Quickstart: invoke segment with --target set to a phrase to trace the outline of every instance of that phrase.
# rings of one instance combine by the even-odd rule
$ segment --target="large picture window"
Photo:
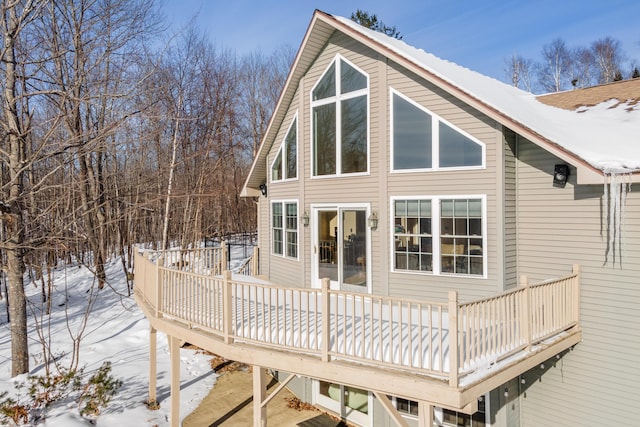
[[[297,202],[272,202],[271,207],[272,245],[272,250],[273,254],[280,255],[290,258],[298,259],[298,209]]]
[[[285,138],[272,164],[271,171],[271,181],[277,181],[297,178],[297,118],[294,118]]]
[[[395,199],[392,204],[394,223],[393,239],[394,243],[394,271],[432,272],[436,274],[448,274],[481,276],[485,275],[484,196],[480,197],[450,198],[441,197],[406,199]]]
[[[311,95],[312,115],[313,161],[312,176],[327,176],[360,173],[366,173],[368,169],[368,76],[342,58],[338,56],[325,72],[313,89]]]
[[[396,171],[419,170],[434,170],[450,168],[478,168],[484,166],[484,144],[444,120],[396,91],[392,89],[391,94],[392,110],[392,169]]]

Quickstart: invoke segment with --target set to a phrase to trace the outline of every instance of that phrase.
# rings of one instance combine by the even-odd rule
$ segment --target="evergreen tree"
[[[639,78],[640,76],[640,71],[637,66],[633,69],[631,77],[632,79]]]
[[[350,19],[358,24],[375,31],[381,32],[387,35],[395,38],[401,41],[402,37],[397,30],[395,26],[388,26],[384,24],[381,20],[379,20],[376,14],[370,14],[367,12],[359,9],[354,13],[352,13]]]

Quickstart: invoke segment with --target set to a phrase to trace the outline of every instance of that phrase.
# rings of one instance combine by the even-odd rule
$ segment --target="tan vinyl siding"
[[[516,135],[508,129],[505,129],[504,154],[504,221],[505,237],[504,248],[505,270],[504,274],[505,282],[505,289],[509,289],[513,287],[517,286],[517,228],[516,189],[516,169],[515,165],[516,145]]]
[[[272,282],[288,286],[304,287],[302,232],[302,225],[298,223],[298,259],[293,259],[272,253],[271,220],[271,201],[298,201],[298,216],[302,215],[304,211],[301,207],[299,192],[299,186],[303,169],[301,165],[303,159],[300,149],[304,141],[298,134],[298,178],[284,181],[271,182],[271,166],[284,140],[297,113],[299,122],[301,117],[298,107],[298,93],[296,92],[279,128],[275,139],[267,156],[268,200],[261,198],[266,201],[263,205],[260,226],[266,231],[263,235],[260,243],[263,262],[267,259],[266,269],[261,271]],[[298,132],[300,132],[300,122],[298,124]]]
[[[584,340],[559,360],[546,362],[545,369],[537,368],[526,374],[526,397],[521,398],[522,426],[552,425],[569,426],[631,425],[639,408],[637,386],[640,381],[640,365],[637,360],[640,349],[640,316],[637,311],[640,304],[640,247],[640,191],[634,189],[627,195],[622,247],[622,262],[605,264],[607,222],[601,219],[603,185],[575,186],[575,172],[564,189],[552,187],[552,174],[555,163],[562,163],[557,158],[526,141],[521,141],[518,148],[518,257],[521,274],[526,274],[534,281],[566,273],[574,262],[581,265],[581,307],[580,318]]]
[[[259,272],[262,277],[269,277],[270,269],[269,270],[270,260],[270,216],[269,218],[270,212],[269,203],[267,198],[260,196],[258,200],[257,214],[258,232],[258,245],[260,249],[259,256]]]
[[[503,243],[494,236],[502,236],[503,225],[498,223],[502,215],[502,184],[497,174],[501,173],[503,142],[502,130],[494,121],[426,81],[407,71],[357,42],[338,32],[333,35],[302,78],[298,93],[286,114],[268,159],[270,165],[298,104],[300,157],[299,182],[274,183],[269,189],[269,199],[280,200],[299,199],[301,214],[313,204],[369,203],[373,211],[377,211],[380,219],[378,229],[371,233],[372,267],[372,292],[430,300],[445,300],[449,290],[458,289],[462,300],[491,294],[503,289],[503,262],[497,256]],[[392,272],[390,217],[390,198],[402,196],[444,196],[466,195],[486,196],[487,278]],[[338,53],[369,76],[369,173],[357,176],[311,177],[311,115],[310,92]],[[486,165],[485,169],[408,173],[389,173],[390,142],[389,131],[390,112],[389,91],[390,86],[485,144],[486,148]],[[271,280],[284,280],[283,284],[296,286],[302,274],[305,285],[312,282],[310,265],[301,265],[296,269],[290,266],[290,260],[273,259],[270,266]],[[311,227],[300,228],[300,249],[301,259],[311,260]]]
[[[496,128],[495,122],[426,81],[392,63],[388,70],[388,85],[394,89],[485,144],[486,148],[486,165],[485,169],[447,171],[403,172],[390,173],[387,177],[388,197],[478,195],[486,195],[486,213],[487,246],[484,250],[488,258],[488,270],[486,279],[461,276],[442,276],[427,274],[400,272],[389,272],[389,292],[394,295],[431,300],[441,300],[446,299],[447,292],[454,289],[459,291],[461,300],[488,295],[502,289],[502,283],[497,283],[497,256],[497,220],[498,192],[497,185],[496,150],[502,150],[502,135]],[[390,145],[387,143],[387,155],[390,159]],[[391,269],[391,259],[385,261]],[[387,201],[389,211],[391,207]]]
[[[372,210],[380,210],[377,197],[381,173],[378,162],[380,139],[376,131],[380,115],[378,99],[378,80],[379,58],[376,53],[340,33],[335,33],[303,78],[305,90],[304,107],[306,118],[302,132],[306,151],[304,159],[304,191],[305,209],[309,210],[310,204],[337,203],[370,203]],[[334,177],[311,177],[311,154],[311,117],[310,92],[338,53],[369,76],[369,127],[369,172],[363,175]],[[372,265],[373,291],[377,293],[381,267],[375,261]],[[374,261],[380,246],[380,232],[374,232],[371,236],[372,252]],[[311,260],[310,245],[311,227],[307,227],[305,231],[306,245],[305,252],[307,259]],[[307,283],[312,281],[310,268],[308,267],[304,275]]]
[[[331,39],[323,51],[309,70],[304,79],[304,83],[307,93],[304,98],[307,115],[303,130],[304,140],[308,148],[308,153],[305,157],[305,169],[307,173],[305,185],[305,199],[314,203],[322,203],[371,202],[372,195],[377,192],[379,172],[376,162],[380,141],[376,133],[372,131],[372,126],[380,119],[376,101],[377,97],[376,85],[377,81],[377,55],[353,40],[337,32]],[[311,109],[309,94],[328,66],[335,58],[338,53],[369,75],[369,173],[365,175],[334,177],[311,177],[311,122],[310,113]]]

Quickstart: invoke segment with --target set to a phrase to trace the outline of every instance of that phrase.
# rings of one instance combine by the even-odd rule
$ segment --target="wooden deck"
[[[455,291],[450,292],[447,302],[427,302],[330,290],[328,280],[324,281],[321,289],[281,287],[224,270],[225,254],[215,254],[212,248],[178,255],[174,252],[136,254],[135,281],[136,299],[154,328],[230,359],[268,368],[369,390],[378,396],[391,395],[470,413],[475,411],[478,397],[579,342],[581,335],[578,321],[579,279],[577,269],[569,276],[532,285],[526,284],[513,290],[475,301],[459,302]]]

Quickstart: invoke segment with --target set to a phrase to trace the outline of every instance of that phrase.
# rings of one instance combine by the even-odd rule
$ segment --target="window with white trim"
[[[453,427],[486,427],[486,405],[484,396],[478,399],[478,411],[471,415],[442,408],[442,426]]]
[[[483,251],[482,224],[482,199],[442,199],[440,203],[440,224],[441,272],[446,273],[483,275]]]
[[[297,178],[297,115],[293,120],[283,142],[280,147],[271,167],[271,178],[272,182]]]
[[[484,166],[485,145],[465,132],[449,123],[412,100],[391,88],[392,164],[392,171],[423,170],[433,170],[453,168],[479,168]]]
[[[332,176],[368,172],[368,87],[369,79],[367,75],[338,55],[325,72],[311,92],[312,123],[312,176]]]
[[[297,202],[272,202],[271,207],[272,249],[272,254],[281,255],[288,258],[298,258],[298,209]]]
[[[395,231],[395,268],[401,270],[432,271],[433,257],[432,242],[432,213],[431,200],[396,200],[394,205]]]
[[[481,396],[478,400],[478,411],[471,415],[442,408],[434,408],[434,417],[437,424],[442,426],[453,427],[486,427],[486,400],[485,396]],[[418,419],[419,413],[418,402],[398,397],[393,397],[392,401],[399,413],[409,419]]]
[[[394,244],[393,261],[394,271],[432,272],[436,274],[445,274],[485,276],[485,243],[484,196],[473,196],[471,197],[442,197],[398,198],[392,199],[392,208],[394,225],[393,238]]]

